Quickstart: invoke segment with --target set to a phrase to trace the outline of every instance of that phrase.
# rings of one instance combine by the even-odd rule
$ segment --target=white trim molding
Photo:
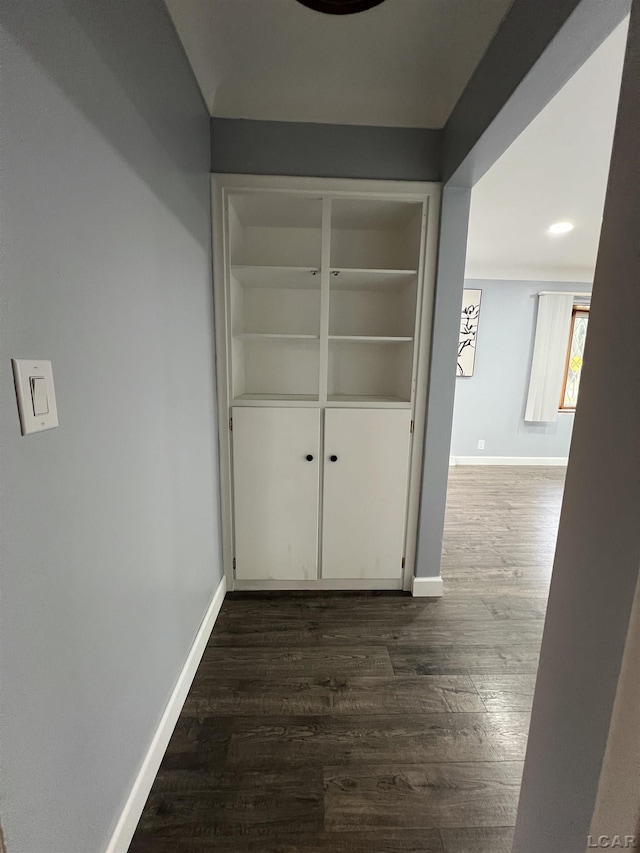
[[[566,467],[568,463],[568,457],[506,457],[474,456],[456,456],[451,458],[450,464],[459,466],[472,465],[476,466],[483,465],[518,466],[553,466]]]
[[[412,580],[412,586],[411,590],[414,597],[441,597],[443,594],[443,581],[441,576],[433,577],[416,577],[414,576]]]
[[[106,849],[105,853],[127,853],[136,828],[156,775],[190,688],[221,607],[226,593],[226,579],[223,577],[207,610],[159,723]]]

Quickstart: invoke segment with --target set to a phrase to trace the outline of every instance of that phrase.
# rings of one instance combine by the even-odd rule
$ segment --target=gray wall
[[[580,395],[577,408],[546,618],[513,849],[514,853],[585,853],[612,721],[616,722],[614,707],[626,641],[628,634],[640,563],[640,397],[638,390],[640,352],[635,335],[622,333],[640,308],[640,194],[638,190],[640,163],[640,2],[634,0],[596,271]]]
[[[639,663],[640,645],[640,583],[636,590],[622,662],[606,749],[599,781],[595,807],[591,822],[590,834],[595,839],[602,835],[637,835],[640,828],[640,740],[637,735],[640,730],[640,667]]]
[[[445,186],[442,197],[438,257],[430,358],[422,475],[422,485],[417,537],[417,549],[415,575],[419,577],[439,577],[440,573],[448,475],[448,461],[455,388],[455,369],[457,350],[457,335],[452,335],[450,331],[459,329],[467,243],[471,190]]]
[[[440,180],[440,149],[441,131],[417,128],[402,128],[211,118],[211,172],[347,178],[402,180]]]
[[[1,809],[8,853],[97,853],[103,851],[220,577],[210,256],[209,119],[161,0],[5,0],[0,6],[2,86],[0,93],[0,356],[1,576],[0,623],[2,702],[0,719]],[[60,421],[60,429],[21,438],[10,364],[11,357],[52,359]]]
[[[524,418],[535,332],[537,305],[536,294],[542,291],[591,291],[591,284],[509,281],[467,280],[464,287],[482,289],[482,295],[474,376],[456,378],[456,386],[451,451],[452,456],[568,457],[574,413],[560,413],[556,423],[544,424],[525,423]],[[478,439],[485,439],[485,451],[477,450]]]

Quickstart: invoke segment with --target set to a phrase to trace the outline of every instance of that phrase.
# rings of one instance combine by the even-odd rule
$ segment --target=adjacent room
[[[463,309],[473,305],[472,331],[461,331],[450,459],[453,465],[566,465],[570,446],[590,299],[597,258],[627,30],[626,20],[617,28],[472,189]],[[572,307],[560,309],[557,346],[543,363],[535,350],[539,295],[567,295]],[[543,309],[539,351],[556,345],[545,319],[556,317],[551,309]],[[542,387],[545,378],[552,387],[548,392]]]
[[[533,121],[472,190],[450,454],[447,526],[444,543],[443,577],[446,585],[486,596],[488,583],[496,583],[502,591],[535,595],[532,611],[544,613],[556,543],[556,534],[587,337],[590,303],[599,243],[628,22],[624,20]],[[525,613],[524,601],[519,602],[518,611]]]

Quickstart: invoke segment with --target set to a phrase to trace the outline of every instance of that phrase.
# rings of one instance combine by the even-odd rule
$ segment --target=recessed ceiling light
[[[566,221],[556,223],[552,224],[548,229],[548,233],[555,235],[565,234],[573,230],[575,226],[571,223]]]

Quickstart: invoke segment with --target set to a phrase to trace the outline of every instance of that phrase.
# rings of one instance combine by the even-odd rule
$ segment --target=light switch
[[[33,413],[36,416],[44,415],[48,413],[49,409],[48,405],[47,386],[45,377],[30,377],[30,381]]]
[[[12,363],[20,418],[21,430],[23,435],[54,428],[58,426],[58,418],[51,362],[42,360],[12,359]]]

